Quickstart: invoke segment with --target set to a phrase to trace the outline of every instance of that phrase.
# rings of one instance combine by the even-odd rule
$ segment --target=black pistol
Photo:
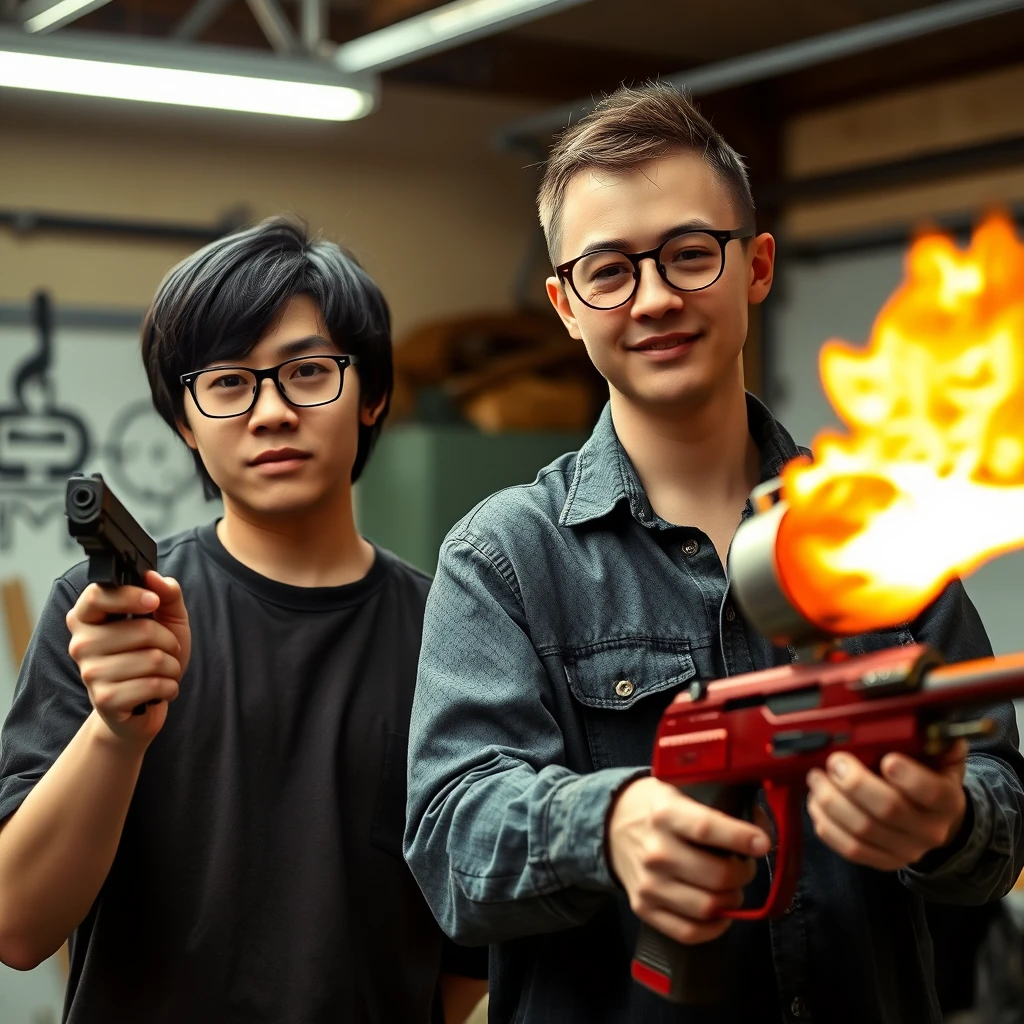
[[[146,570],[157,568],[157,544],[128,512],[99,474],[88,476],[75,474],[67,482],[65,508],[69,534],[81,545],[88,559],[88,581],[107,587],[131,585],[143,587]],[[133,709],[133,714],[145,714],[146,704],[140,704]],[[147,703],[160,703],[156,698]]]

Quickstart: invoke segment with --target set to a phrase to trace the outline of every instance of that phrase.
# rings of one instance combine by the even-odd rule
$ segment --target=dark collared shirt
[[[728,580],[710,538],[696,528],[670,525],[654,513],[606,409],[587,444],[541,471],[535,483],[502,491],[479,505],[453,529],[444,544],[428,604],[409,746],[409,808],[404,852],[442,928],[460,942],[491,945],[491,1020],[519,1024],[644,1024],[774,1020],[886,1024],[939,1022],[923,898],[966,904],[998,899],[1011,887],[1022,866],[1023,770],[1012,706],[995,708],[1001,735],[972,747],[965,781],[971,812],[957,841],[916,869],[887,874],[847,863],[818,841],[805,814],[804,861],[798,893],[790,912],[769,926],[733,925],[735,988],[753,987],[739,1013],[674,1007],[631,982],[629,966],[637,928],[625,896],[610,873],[604,843],[606,815],[615,792],[648,765],[658,718],[675,694],[694,679],[708,680],[769,667],[789,659],[746,624],[730,600]],[[982,623],[958,582],[915,622],[905,627],[844,642],[853,653],[916,641],[931,643],[953,661],[991,654]],[[756,399],[748,399],[748,423],[761,455],[763,480],[774,476],[798,450],[789,436]],[[762,949],[770,970],[758,973]]]

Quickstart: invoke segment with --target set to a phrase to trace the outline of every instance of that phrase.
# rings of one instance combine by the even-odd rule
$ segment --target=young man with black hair
[[[770,837],[762,828],[711,809],[647,775],[655,729],[665,706],[693,679],[708,680],[786,663],[790,659],[746,624],[730,598],[725,562],[734,531],[751,512],[748,493],[799,451],[763,405],[744,391],[742,360],[749,305],[764,301],[773,280],[774,240],[757,229],[744,163],[681,92],[653,86],[614,93],[561,137],[546,166],[538,202],[554,268],[547,294],[570,334],[581,341],[609,385],[610,401],[587,444],[541,471],[535,483],[499,492],[470,512],[445,540],[428,604],[411,732],[407,858],[444,930],[461,941],[492,944],[491,1020],[531,1024],[606,1024],[820,1022],[847,1024],[939,1024],[923,900],[982,904],[1008,891],[1024,862],[1024,770],[1011,706],[996,707],[1000,738],[957,749],[934,769],[891,753],[876,774],[846,754],[810,774],[805,856],[798,893],[787,914],[772,923],[722,921],[715,910],[740,904],[749,883],[765,888]],[[638,918],[683,944],[727,938],[731,1005],[697,1008],[671,1005],[630,980]],[[909,626],[846,641],[854,653],[922,640],[955,661],[991,653],[984,628],[958,582]]]
[[[481,994],[481,982],[439,984],[445,958],[452,974],[480,974],[478,962],[443,939],[401,857],[407,730],[428,578],[360,537],[353,518],[352,491],[386,415],[393,380],[389,312],[379,289],[350,255],[284,219],[273,219],[207,246],[174,268],[161,285],[143,325],[142,352],[156,407],[192,450],[207,493],[224,497],[223,519],[160,543],[159,572],[148,573],[145,588],[88,586],[82,564],[57,580],[32,641],[4,729],[0,763],[0,959],[16,968],[32,968],[72,936],[65,1021],[188,1024],[442,1021],[442,987],[452,1012]]]

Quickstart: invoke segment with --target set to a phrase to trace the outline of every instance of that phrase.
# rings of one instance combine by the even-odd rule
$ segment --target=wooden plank
[[[979,215],[993,206],[1017,204],[1024,200],[1024,168],[1011,168],[963,176],[920,185],[878,190],[831,200],[797,201],[786,207],[781,218],[784,236],[791,240],[803,240],[859,232],[888,225],[926,222],[931,217],[943,214],[975,212]]]
[[[1010,67],[803,115],[788,122],[785,132],[785,169],[787,177],[799,178],[870,165],[981,142],[1024,135],[1024,108],[1018,98],[1024,94],[1024,62]]]
[[[6,623],[10,656],[16,672],[20,667],[29,644],[34,627],[29,610],[24,584],[19,577],[4,579],[0,585],[0,598]]]

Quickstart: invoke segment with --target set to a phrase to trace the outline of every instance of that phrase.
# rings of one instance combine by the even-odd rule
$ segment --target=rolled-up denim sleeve
[[[482,944],[569,927],[586,921],[615,887],[604,854],[604,822],[614,792],[643,770],[615,769],[581,775],[566,768],[562,732],[553,714],[550,681],[530,638],[515,575],[505,556],[479,539],[451,538],[444,544],[426,608],[423,641],[410,730],[406,858],[437,920],[448,935],[465,944]]]
[[[994,736],[972,743],[966,764],[964,786],[971,807],[963,832],[947,849],[934,851],[921,862],[900,872],[902,882],[913,891],[934,901],[967,905],[984,903],[1001,898],[1010,890],[1024,865],[1024,759],[1018,749],[1018,733],[1013,705],[1005,701],[985,710],[985,715],[997,722]],[[949,663],[990,656],[992,650],[981,619],[960,582],[955,580],[911,628],[914,638],[942,651]]]

